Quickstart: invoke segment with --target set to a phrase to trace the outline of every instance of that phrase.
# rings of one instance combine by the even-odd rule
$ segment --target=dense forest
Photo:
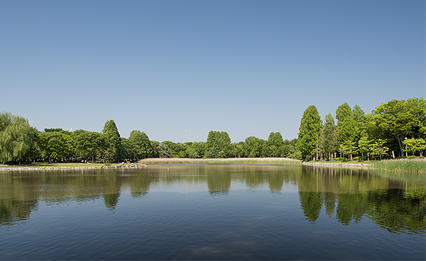
[[[267,141],[250,135],[245,141],[232,143],[228,133],[224,131],[209,131],[206,142],[194,142],[176,143],[169,141],[150,141],[147,134],[138,130],[133,130],[128,138],[121,137],[114,121],[110,120],[105,123],[102,133],[83,130],[67,131],[60,128],[39,130],[30,126],[27,119],[7,112],[0,114],[0,163],[18,163],[34,161],[61,162],[67,161],[82,162],[108,162],[137,161],[144,158],[158,157],[165,158],[217,158],[240,157],[286,157],[307,160],[328,160],[384,158],[398,158],[408,154],[422,156],[426,146],[426,103],[424,98],[413,98],[406,100],[394,100],[382,104],[366,115],[360,107],[355,105],[353,109],[346,103],[337,107],[335,119],[331,113],[327,114],[323,123],[315,106],[311,105],[304,112],[301,121],[298,138],[291,140],[284,140],[280,132],[271,132]]]

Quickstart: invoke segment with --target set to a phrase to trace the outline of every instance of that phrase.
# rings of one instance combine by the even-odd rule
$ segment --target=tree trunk
[[[316,131],[316,160],[318,160],[318,131]]]
[[[92,163],[94,163],[94,151],[92,151]]]

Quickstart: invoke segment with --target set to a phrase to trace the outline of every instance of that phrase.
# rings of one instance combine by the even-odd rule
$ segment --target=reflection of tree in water
[[[336,194],[334,193],[328,192],[324,192],[323,194],[324,198],[324,202],[326,214],[330,216],[330,218],[335,211],[336,198]]]
[[[115,194],[105,194],[103,195],[104,199],[105,205],[107,209],[112,211],[116,209],[115,208],[118,202],[120,195],[119,193]]]
[[[274,193],[278,193],[281,191],[284,181],[284,174],[281,172],[273,172],[269,174],[268,179],[269,187],[271,192]]]
[[[390,190],[369,192],[368,199],[370,206],[368,213],[368,216],[373,220],[381,227],[386,229],[391,232],[415,233],[414,234],[426,233],[426,189],[406,192],[402,189],[392,189]]]
[[[0,199],[0,226],[4,225],[9,226],[16,224],[17,222],[25,220],[29,218],[31,211],[37,210],[38,203],[36,200],[28,201],[22,201],[10,199]]]
[[[366,196],[365,194],[341,194],[337,195],[338,201],[336,212],[336,217],[338,221],[345,225],[349,225],[353,219],[356,223],[360,221],[366,212],[368,207]]]
[[[300,199],[301,203],[301,206],[304,212],[306,219],[312,222],[315,222],[319,217],[320,212],[322,207],[322,204],[321,193],[311,192],[299,192]]]
[[[228,172],[207,172],[207,183],[210,195],[213,196],[223,195],[227,195],[229,192],[231,184],[231,174]]]
[[[130,180],[129,184],[131,192],[131,196],[134,198],[140,198],[145,196],[148,194],[150,185],[152,180],[152,176],[148,174],[144,175],[140,175],[136,176],[131,180]]]
[[[105,205],[108,210],[114,210],[118,202],[120,195],[120,191],[122,180],[122,179],[124,179],[117,175],[111,175],[110,177],[109,175],[104,190],[104,196],[103,194]]]
[[[344,225],[348,225],[352,222],[359,222],[364,216],[369,218],[376,222],[380,227],[384,228],[393,233],[426,234],[426,188],[416,182],[411,183],[411,184],[384,179],[380,177],[367,175],[361,171],[331,170],[322,173],[320,172],[307,170],[298,178],[299,192],[301,207],[307,219],[314,223],[319,217],[322,206],[325,205],[325,213],[330,216],[335,212],[337,220]]]

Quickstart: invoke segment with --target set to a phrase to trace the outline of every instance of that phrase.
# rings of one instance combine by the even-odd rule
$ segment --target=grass
[[[360,161],[356,160],[348,161],[340,161],[336,160],[330,161],[323,161],[319,160],[317,161],[311,161],[309,162],[316,163],[327,163],[344,164],[366,164],[366,165],[370,164],[374,164],[374,162],[372,161]]]
[[[412,160],[400,159],[398,160],[384,160],[377,162],[374,163],[374,168],[379,169],[393,171],[413,172],[414,173],[426,173],[426,161],[424,160]]]
[[[97,167],[106,166],[106,164],[102,163],[54,163],[36,162],[36,163],[17,165],[8,165],[10,166],[4,165],[0,166],[0,168],[36,168],[55,167]],[[111,164],[111,166],[117,166],[120,164]]]

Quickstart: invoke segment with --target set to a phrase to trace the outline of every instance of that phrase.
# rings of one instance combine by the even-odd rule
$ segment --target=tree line
[[[284,140],[279,132],[271,132],[267,141],[253,136],[247,138],[244,142],[232,143],[228,133],[224,131],[210,131],[206,142],[193,142],[177,143],[169,141],[160,142],[156,141],[150,141],[147,134],[138,130],[133,130],[128,139],[120,136],[119,132],[114,120],[110,120],[105,123],[102,133],[83,130],[69,131],[58,128],[52,128],[39,131],[35,128],[30,126],[27,119],[7,113],[0,114],[0,163],[17,163],[35,161],[58,162],[108,162],[137,161],[144,158],[160,157],[165,158],[217,158],[240,157],[288,157],[297,158],[301,155],[296,146],[296,140]]]
[[[336,111],[337,125],[332,114],[327,114],[323,123],[316,107],[312,105],[306,109],[302,117],[298,135],[297,146],[301,151],[303,159],[319,159],[328,160],[336,158],[346,158],[352,160],[355,156],[359,159],[368,160],[372,157],[382,159],[382,157],[392,158],[405,157],[408,153],[413,156],[418,155],[422,156],[426,148],[426,103],[424,98],[411,98],[407,100],[393,100],[376,107],[371,113],[366,115],[362,109],[357,105],[352,108],[346,103],[339,106]]]
[[[193,142],[177,143],[169,141],[150,141],[147,134],[138,130],[133,130],[128,138],[121,137],[113,119],[105,123],[102,133],[84,130],[68,131],[57,128],[46,129],[40,131],[30,126],[27,119],[7,112],[0,114],[0,163],[6,163],[36,161],[75,161],[108,162],[135,161],[145,158],[157,157],[166,158],[199,158],[258,157],[286,157],[305,160],[320,159],[327,160],[340,158],[359,159],[404,157],[404,153],[422,156],[426,146],[426,103],[424,98],[413,98],[406,100],[392,100],[377,107],[368,115],[356,104],[352,109],[346,102],[337,107],[335,118],[330,112],[323,123],[317,109],[313,104],[304,111],[300,124],[298,138],[291,140],[284,140],[280,132],[271,132],[267,140],[251,136],[240,142],[232,143],[227,131],[209,131],[206,142]]]

